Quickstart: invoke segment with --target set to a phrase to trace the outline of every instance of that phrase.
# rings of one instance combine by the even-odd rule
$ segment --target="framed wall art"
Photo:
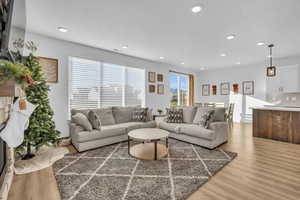
[[[246,95],[254,95],[254,81],[244,81],[243,84],[243,94]]]
[[[210,96],[210,84],[203,84],[202,87],[202,96]]]
[[[230,83],[226,82],[225,83],[221,83],[220,89],[221,91],[221,95],[229,95],[230,93]]]
[[[233,90],[234,94],[238,94],[239,90],[239,84],[235,83],[237,84],[233,84]]]
[[[157,81],[159,82],[163,82],[164,81],[164,77],[163,74],[157,74]]]
[[[153,83],[157,82],[156,81],[156,73],[154,72],[148,72],[148,82]]]
[[[212,95],[217,95],[217,85],[213,85],[212,88]]]
[[[155,85],[149,85],[149,93],[155,93]]]
[[[44,75],[46,82],[53,83],[57,83],[58,81],[58,59],[49,58],[43,57],[38,57],[39,64],[42,68],[42,71]]]
[[[164,84],[158,84],[157,87],[157,94],[163,95],[164,93]]]

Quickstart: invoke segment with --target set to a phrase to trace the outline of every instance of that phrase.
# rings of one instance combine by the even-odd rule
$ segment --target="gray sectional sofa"
[[[162,121],[158,124],[159,128],[166,130],[170,132],[170,137],[173,138],[194,144],[211,149],[213,149],[222,144],[228,141],[228,124],[225,118],[225,108],[212,108],[182,107],[183,111],[183,123],[167,123],[166,120]],[[205,128],[198,125],[199,116],[198,116],[197,112],[200,113],[210,109],[214,109],[214,113],[209,124],[208,128]]]
[[[97,148],[103,146],[120,142],[125,141],[128,139],[127,133],[132,130],[142,128],[152,128],[156,127],[156,123],[152,120],[151,111],[149,113],[148,120],[145,122],[136,122],[132,121],[132,114],[137,107],[109,107],[111,108],[95,109],[91,109],[99,116],[101,123],[101,130],[94,129],[90,131],[86,131],[82,126],[80,126],[72,121],[70,123],[70,132],[72,143],[79,152],[85,151],[91,149]],[[79,110],[74,109],[70,111],[72,116],[77,113],[81,113],[88,117],[89,109]]]

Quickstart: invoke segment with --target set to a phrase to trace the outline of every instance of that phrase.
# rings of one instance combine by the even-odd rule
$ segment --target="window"
[[[135,106],[139,105],[144,106],[145,102],[145,70],[112,64],[72,57],[70,60],[70,81],[70,94],[69,100],[71,109],[88,109],[115,106]]]
[[[189,77],[185,75],[177,74],[171,74],[169,78],[170,86],[170,91],[172,95],[171,101],[171,105],[172,107],[181,106],[185,106],[189,105]]]

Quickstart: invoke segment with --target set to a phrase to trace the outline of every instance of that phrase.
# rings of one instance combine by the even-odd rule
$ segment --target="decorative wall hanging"
[[[239,84],[233,84],[233,90],[234,94],[238,94],[239,90]]]
[[[212,94],[215,95],[217,94],[217,85],[213,85],[212,88]]]
[[[202,86],[202,96],[210,96],[210,84],[205,84],[203,85]]]
[[[271,66],[267,67],[267,75],[268,77],[272,77],[276,76],[276,68],[277,67],[273,66],[272,59],[272,49],[274,46],[274,44],[272,44],[268,45],[268,46],[270,50],[270,55],[269,53],[270,61],[270,65]]]
[[[254,81],[244,81],[243,84],[243,94],[246,95],[254,95]]]
[[[165,94],[164,93],[164,84],[158,84],[157,87],[157,93],[161,95]]]
[[[154,72],[148,72],[148,82],[153,83],[157,82],[156,81],[156,73]]]
[[[164,81],[164,77],[163,74],[157,74],[157,81],[159,82],[163,82]]]
[[[44,75],[46,82],[53,83],[57,83],[58,81],[58,59],[49,58],[43,57],[39,57],[38,60],[39,60],[39,64],[42,68],[42,71]]]
[[[230,93],[230,83],[226,82],[227,83],[221,83],[221,95],[229,95]]]
[[[149,85],[149,93],[155,93],[155,85]]]

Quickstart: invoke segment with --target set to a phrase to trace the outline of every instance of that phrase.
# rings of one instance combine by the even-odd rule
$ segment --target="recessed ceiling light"
[[[124,49],[128,49],[128,45],[123,45],[122,48]]]
[[[238,61],[238,62],[235,63],[238,65],[240,65],[242,63]]]
[[[196,5],[192,7],[191,10],[193,13],[198,13],[202,11],[202,6],[200,5]]]
[[[158,58],[162,60],[165,58],[162,56],[160,57]]]
[[[258,46],[262,46],[266,44],[263,42],[258,42],[257,44]]]
[[[219,55],[222,57],[225,57],[226,55],[227,54],[223,53]]]
[[[201,71],[205,70],[205,67],[201,67],[200,70],[203,70]]]
[[[183,65],[186,63],[182,62],[180,63]]]
[[[58,27],[57,29],[61,32],[65,33],[68,32],[68,29],[64,27]]]
[[[227,36],[226,37],[227,40],[231,40],[235,38],[237,36],[233,34],[231,34]]]

